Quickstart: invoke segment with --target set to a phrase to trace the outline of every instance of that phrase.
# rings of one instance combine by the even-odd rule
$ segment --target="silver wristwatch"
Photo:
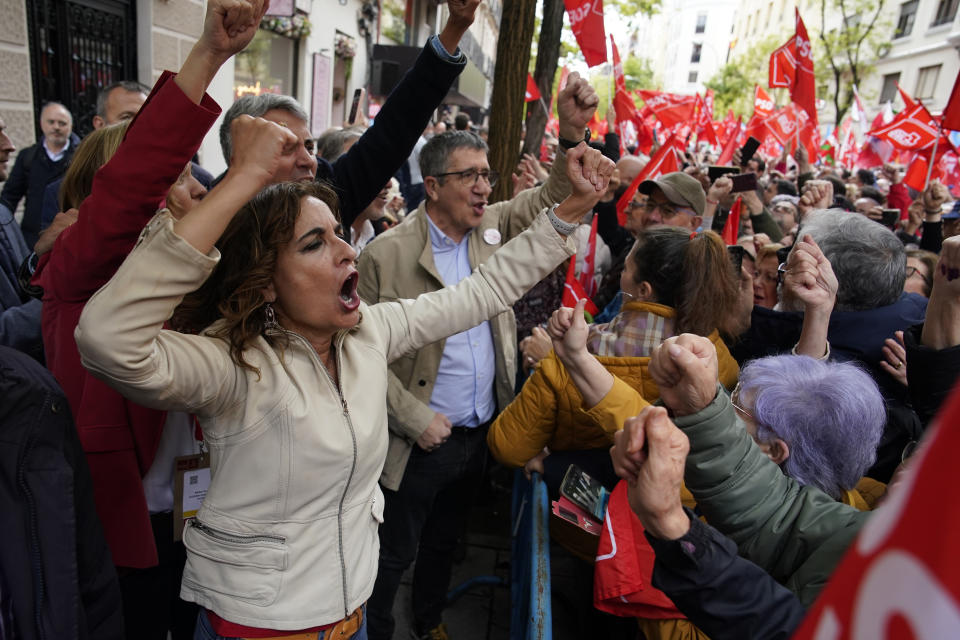
[[[575,223],[570,223],[562,220],[556,216],[555,211],[559,205],[558,203],[552,206],[548,211],[548,218],[556,231],[562,235],[567,236],[571,234],[579,225]]]

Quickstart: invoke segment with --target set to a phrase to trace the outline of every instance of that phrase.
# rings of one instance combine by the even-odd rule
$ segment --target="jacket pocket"
[[[285,538],[278,535],[235,533],[191,519],[184,532],[183,541],[189,553],[184,580],[200,590],[209,590],[262,606],[271,605],[276,600],[284,571],[288,563],[288,551]]]
[[[384,517],[385,499],[383,494],[378,485],[375,489],[371,504],[371,513],[374,519],[378,524],[382,524],[384,521]]]

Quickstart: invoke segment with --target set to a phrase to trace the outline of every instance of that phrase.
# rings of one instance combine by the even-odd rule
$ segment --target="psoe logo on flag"
[[[572,10],[568,10],[568,13],[572,28],[584,20],[591,12],[598,15],[603,16],[602,9],[602,0],[586,0]]]
[[[777,117],[777,121],[778,125],[783,132],[789,134],[796,128],[796,124],[794,120],[789,117],[785,114],[779,114]]]
[[[890,139],[905,147],[912,147],[918,145],[922,137],[916,132],[908,132],[901,129],[893,129],[887,134]]]
[[[766,100],[761,98],[755,99],[755,111],[772,112],[774,108],[774,103],[772,99]]]

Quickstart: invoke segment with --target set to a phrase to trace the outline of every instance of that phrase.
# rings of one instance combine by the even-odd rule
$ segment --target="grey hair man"
[[[99,129],[105,126],[133,118],[138,112],[146,100],[150,90],[146,85],[136,81],[123,80],[115,82],[101,89],[97,97],[96,112],[92,120],[94,129]]]
[[[804,220],[799,234],[810,234],[817,243],[830,263],[839,283],[836,306],[836,311],[864,311],[896,304],[901,296],[905,280],[906,256],[903,244],[889,229],[862,215],[837,209],[812,211]],[[788,310],[801,310],[787,296],[783,307]]]
[[[321,158],[331,163],[336,161],[339,157],[348,151],[357,140],[361,137],[364,132],[364,128],[360,127],[348,127],[331,129],[323,133],[317,140],[317,155]]]
[[[439,33],[430,37],[416,62],[390,94],[371,126],[349,150],[333,163],[317,158],[306,112],[293,97],[267,94],[242,98],[226,112],[220,134],[221,144],[228,166],[231,158],[230,122],[242,113],[272,121],[287,127],[299,138],[303,146],[292,171],[287,175],[277,176],[277,181],[322,179],[328,182],[336,191],[340,199],[340,217],[344,229],[348,231],[354,221],[377,196],[389,180],[405,162],[433,113],[446,96],[455,79],[466,65],[466,57],[459,48],[459,41],[473,22],[480,0],[461,0],[448,4],[448,21]]]

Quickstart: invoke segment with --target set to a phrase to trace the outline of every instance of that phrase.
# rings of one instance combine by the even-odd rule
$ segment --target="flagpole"
[[[546,118],[549,122],[550,114],[550,112],[545,102],[541,94],[540,98],[539,96],[539,101],[541,105],[544,110]]]
[[[939,139],[942,134],[942,123],[938,123],[937,134],[934,144],[933,149],[928,167],[924,185],[924,190],[926,190],[930,180],[932,173],[933,166],[936,161],[936,155]]]

